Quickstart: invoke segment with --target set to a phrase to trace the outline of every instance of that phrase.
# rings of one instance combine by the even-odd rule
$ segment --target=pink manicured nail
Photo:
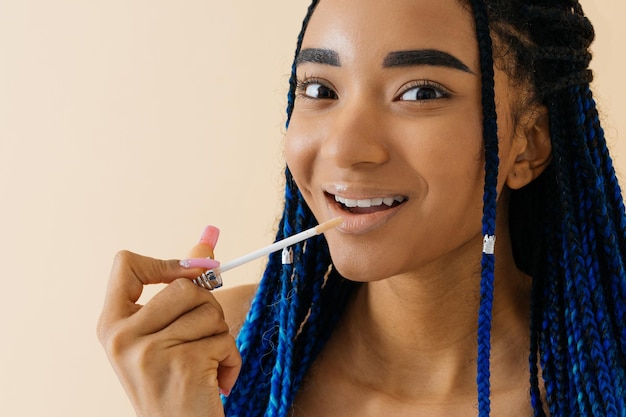
[[[207,258],[190,258],[188,259],[184,259],[179,261],[180,266],[187,268],[193,268],[214,269],[220,266],[220,262],[213,259]]]
[[[218,239],[220,231],[217,227],[209,225],[204,230],[200,238],[200,242],[208,245],[214,249]]]
[[[231,391],[227,391],[220,388],[219,391],[220,394],[226,397],[228,397],[230,395]]]

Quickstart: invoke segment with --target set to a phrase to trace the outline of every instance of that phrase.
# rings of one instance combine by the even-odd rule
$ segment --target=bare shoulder
[[[213,294],[222,307],[225,318],[230,327],[230,333],[236,336],[240,329],[250,308],[251,302],[258,288],[258,284],[247,284],[234,287],[217,290]]]

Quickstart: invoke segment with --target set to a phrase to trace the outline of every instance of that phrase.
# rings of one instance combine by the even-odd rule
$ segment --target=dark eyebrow
[[[308,62],[328,65],[337,67],[341,66],[339,57],[336,51],[326,49],[312,48],[308,48],[300,51],[296,59],[296,67],[300,64]]]
[[[426,49],[422,50],[413,50],[392,52],[387,55],[383,62],[383,68],[396,67],[400,67],[420,65],[442,66],[460,70],[473,74],[475,73],[466,65],[457,58],[443,51],[430,49]]]

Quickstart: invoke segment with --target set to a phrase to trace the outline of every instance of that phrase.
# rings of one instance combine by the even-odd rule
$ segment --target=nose
[[[384,120],[384,111],[373,104],[365,104],[361,102],[345,103],[334,110],[331,119],[330,127],[327,131],[328,133],[322,144],[320,154],[322,158],[333,161],[336,165],[342,168],[352,168],[357,167],[362,168],[378,166],[387,162],[389,158],[388,143],[386,139],[387,131]]]

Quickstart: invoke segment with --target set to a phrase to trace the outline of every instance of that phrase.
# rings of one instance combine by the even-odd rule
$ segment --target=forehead
[[[312,16],[303,40],[302,48],[324,48],[338,51],[342,61],[348,63],[353,60],[364,58],[379,60],[392,51],[423,49],[435,49],[450,53],[461,59],[474,70],[478,68],[478,52],[472,17],[468,9],[458,0],[321,0]]]

